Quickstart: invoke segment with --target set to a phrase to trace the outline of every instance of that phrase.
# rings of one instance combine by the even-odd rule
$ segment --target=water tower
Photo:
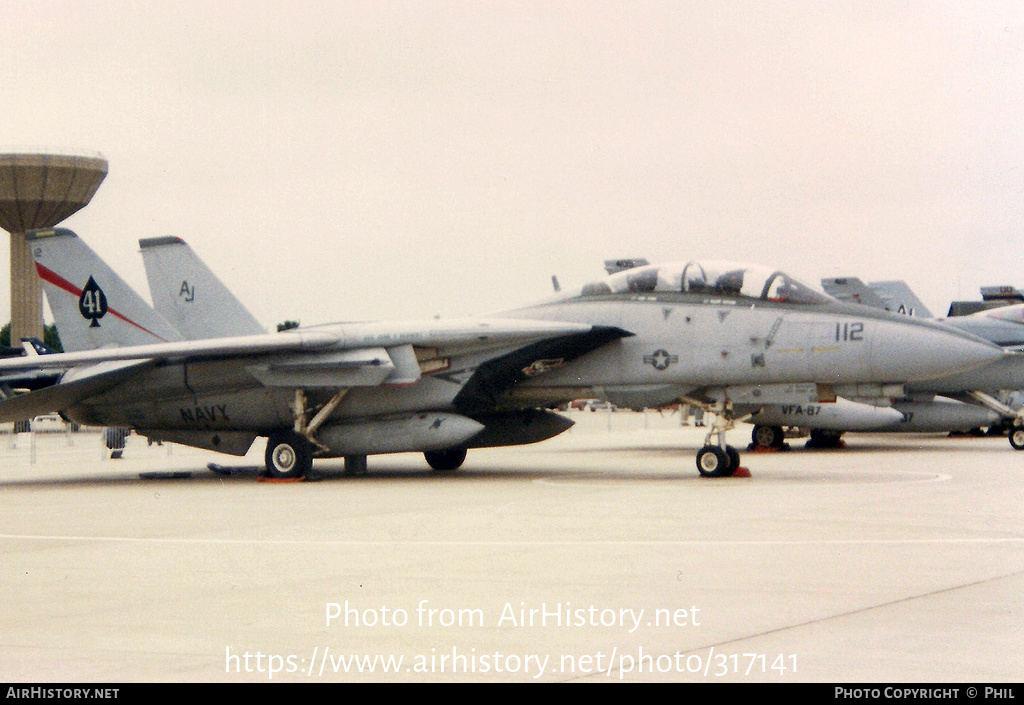
[[[108,171],[108,162],[100,155],[90,156],[54,153],[19,152],[0,154],[0,227],[10,234],[11,345],[17,345],[23,337],[43,338],[42,296],[41,287],[25,237],[27,230],[53,227],[89,203]]]

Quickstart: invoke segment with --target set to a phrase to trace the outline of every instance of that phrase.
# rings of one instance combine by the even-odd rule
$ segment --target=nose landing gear
[[[714,418],[705,438],[705,444],[698,452],[696,458],[697,469],[702,477],[733,477],[740,468],[740,454],[736,449],[726,443],[726,432],[733,429],[737,423],[750,418],[749,414],[738,419],[733,412],[732,405],[727,401],[708,404],[696,400],[684,399],[686,403],[702,408]]]

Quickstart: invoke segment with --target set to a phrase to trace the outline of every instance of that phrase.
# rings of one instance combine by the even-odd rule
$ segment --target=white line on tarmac
[[[1024,544],[1024,537],[884,539],[771,540],[685,540],[651,541],[640,540],[548,541],[517,540],[501,541],[398,540],[314,540],[292,539],[230,539],[171,537],[134,537],[0,534],[0,540],[147,543],[229,545],[390,546],[478,546],[482,547],[505,546],[760,546],[919,545],[936,544],[969,545],[998,544]]]
[[[852,484],[863,485],[870,484],[875,485],[910,482],[945,482],[953,479],[952,475],[932,472],[898,471],[885,471],[891,475],[904,475],[909,477],[867,478],[847,477],[840,479],[830,477],[828,481],[830,487]],[[637,478],[650,479],[638,473],[635,477],[624,478],[617,484],[611,484],[599,479],[584,476],[568,474],[564,477],[550,478],[542,478],[531,480],[536,484],[558,486],[585,484],[589,488],[607,488],[621,489],[621,482],[634,482]],[[751,478],[702,478],[696,475],[688,477],[670,475],[663,478],[669,481],[688,480],[700,482],[725,484],[750,483]],[[778,480],[778,473],[771,474],[776,471],[768,470],[765,475],[758,475],[757,479]],[[806,477],[805,482],[817,482],[817,477]],[[807,475],[812,471],[798,470],[792,472]]]

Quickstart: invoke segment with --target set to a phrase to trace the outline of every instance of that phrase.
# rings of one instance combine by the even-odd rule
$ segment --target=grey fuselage
[[[570,298],[512,311],[508,315],[535,319],[598,322],[636,333],[513,391],[513,397],[546,399],[553,402],[560,398],[603,396],[618,404],[637,408],[662,404],[705,389],[812,382],[824,385],[887,384],[933,377],[941,367],[971,366],[999,357],[976,338],[899,315],[831,300],[818,304],[790,304],[745,298],[666,293],[628,293]]]
[[[544,407],[583,397],[600,396],[638,408],[668,403],[694,391],[710,388],[807,382],[823,384],[886,383],[928,378],[948,370],[975,365],[993,357],[991,349],[975,338],[905,317],[832,301],[803,305],[717,295],[647,292],[559,298],[502,314],[511,318],[578,322],[619,327],[631,334],[563,364],[558,360],[542,361],[541,373],[511,388],[494,409]],[[275,356],[203,361],[162,365],[142,373],[123,384],[70,409],[70,416],[81,423],[130,426],[142,429],[246,431],[261,434],[293,424],[294,389],[261,385],[250,371],[254,365],[274,363]],[[495,351],[452,357],[446,369],[425,375],[412,384],[353,387],[331,416],[334,422],[430,410],[453,410],[460,390],[484,362],[494,358]],[[311,404],[323,403],[331,392],[308,390]]]
[[[958,373],[909,384],[907,388],[910,393],[956,394],[973,391],[992,393],[1005,390],[1024,390],[1024,353],[1017,351],[1024,347],[1024,325],[1020,314],[1022,307],[1017,305],[981,312],[968,316],[937,319],[937,323],[966,332],[989,341],[1008,350],[1007,355],[991,364]]]

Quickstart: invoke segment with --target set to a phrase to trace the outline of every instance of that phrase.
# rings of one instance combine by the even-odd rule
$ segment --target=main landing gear
[[[780,426],[773,426],[755,425],[752,432],[752,437],[751,450],[764,450],[768,449],[781,450],[789,448],[785,441],[784,429]]]
[[[1016,410],[1007,406],[1000,401],[982,392],[973,391],[967,395],[977,402],[1001,415],[1008,428],[1008,438],[1011,446],[1016,450],[1024,450],[1024,408]]]
[[[463,446],[456,446],[456,447],[435,451],[428,451],[424,452],[425,459],[432,469],[438,472],[451,472],[459,468],[465,461],[467,454],[467,449]]]
[[[327,448],[316,439],[315,433],[344,398],[349,390],[343,389],[337,392],[325,403],[315,409],[309,409],[304,389],[296,389],[294,401],[291,406],[294,419],[293,429],[275,431],[269,434],[265,456],[266,473],[273,479],[299,479],[305,477],[311,469],[314,455],[323,451]],[[366,469],[366,456],[352,456],[345,459],[346,472],[350,474],[359,474]]]
[[[817,449],[837,449],[845,447],[845,443],[842,439],[843,432],[826,429],[811,429],[809,439],[805,445],[806,448]]]
[[[316,432],[323,425],[345,397],[347,389],[338,390],[328,401],[313,408],[309,406],[305,392],[296,388],[291,409],[294,419],[292,428],[274,430],[269,434],[265,454],[266,475],[273,479],[286,480],[302,479],[311,471],[314,457],[331,454],[331,450],[317,439]],[[460,467],[466,459],[468,449],[462,445],[423,453],[430,467],[439,472],[451,472]],[[346,475],[354,476],[367,474],[367,456],[363,454],[353,455],[344,455],[344,470]]]

